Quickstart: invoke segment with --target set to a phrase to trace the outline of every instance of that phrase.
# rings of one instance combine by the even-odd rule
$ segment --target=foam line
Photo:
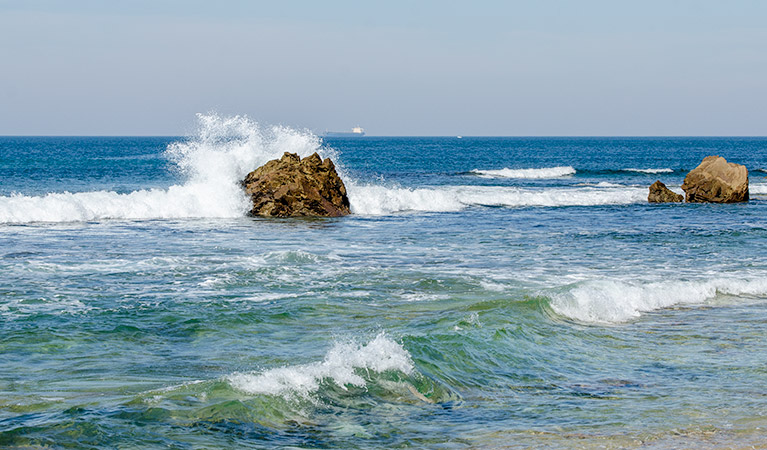
[[[555,207],[560,206],[585,206],[627,204],[646,202],[646,188],[628,187],[614,188],[594,187],[533,189],[498,186],[446,186],[414,189],[402,188],[389,188],[378,185],[363,185],[349,184],[348,189],[352,211],[356,214],[369,215],[382,215],[405,211],[442,212],[459,211],[472,206],[504,206],[508,207],[539,206]]]
[[[651,168],[643,169],[631,168],[627,168],[622,170],[630,172],[636,172],[649,174],[672,173],[674,172],[674,170],[670,168]]]
[[[558,178],[572,175],[577,172],[573,167],[567,166],[560,166],[556,167],[521,169],[511,169],[507,168],[496,170],[484,170],[474,169],[471,172],[479,176],[487,178],[508,178],[531,179],[537,179]]]

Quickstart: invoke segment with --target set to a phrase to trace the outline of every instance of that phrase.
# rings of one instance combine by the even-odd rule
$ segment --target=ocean
[[[663,138],[385,137],[322,139],[306,131],[259,125],[245,118],[202,115],[197,133],[184,137],[0,137],[0,448],[742,448],[767,444],[767,138]],[[288,151],[307,156],[316,151],[333,159],[347,185],[353,215],[330,219],[274,219],[246,217],[247,201],[238,183],[248,172]],[[708,155],[719,155],[749,168],[751,201],[741,204],[647,204],[648,186],[658,178],[678,193],[685,174]]]

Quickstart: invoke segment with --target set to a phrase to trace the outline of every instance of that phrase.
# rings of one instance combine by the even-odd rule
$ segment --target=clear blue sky
[[[767,135],[767,0],[570,1],[367,1],[135,0],[122,2],[101,0],[0,0],[0,134],[175,135],[193,130],[196,112],[216,111],[222,114],[245,114],[262,123],[281,124],[318,131],[347,129],[358,124],[379,135]]]

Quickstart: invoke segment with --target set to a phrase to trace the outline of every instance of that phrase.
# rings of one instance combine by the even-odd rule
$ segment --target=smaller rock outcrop
[[[665,184],[658,180],[649,187],[648,202],[654,203],[677,202],[682,202],[684,197],[680,194],[674,192],[667,188]]]
[[[316,153],[302,159],[296,154],[286,152],[281,159],[270,161],[247,175],[242,184],[252,201],[251,215],[277,217],[300,217],[311,216],[334,217],[350,214],[350,205],[344,183],[338,175],[332,162],[328,157],[324,160]]]
[[[700,165],[688,173],[681,188],[685,191],[686,202],[703,202],[726,203],[749,201],[748,172],[745,166],[733,163],[728,163],[724,158],[717,156],[709,156],[704,158]]]

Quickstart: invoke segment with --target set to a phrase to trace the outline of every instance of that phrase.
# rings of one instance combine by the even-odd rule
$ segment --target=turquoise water
[[[498,448],[726,448],[765,444],[767,373],[765,366],[767,314],[767,172],[767,138],[378,138],[321,140],[307,133],[283,128],[264,128],[240,118],[201,117],[200,135],[182,138],[0,138],[0,448]],[[317,150],[337,162],[348,185],[353,215],[344,218],[275,220],[244,217],[237,181],[250,169],[289,150],[305,155]],[[736,205],[647,205],[647,186],[659,178],[677,192],[685,174],[707,154],[719,154],[749,167],[752,201]]]

